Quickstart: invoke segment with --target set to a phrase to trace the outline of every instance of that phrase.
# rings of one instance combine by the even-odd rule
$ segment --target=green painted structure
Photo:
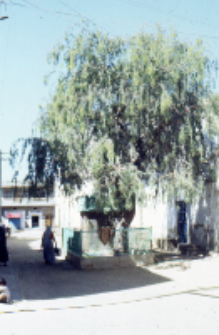
[[[67,228],[63,228],[62,234],[63,248],[66,254],[70,251],[79,256],[86,257],[96,256],[94,257],[102,256],[127,255],[141,255],[152,251],[152,228],[129,228],[117,230],[109,228],[113,234],[107,243],[102,242],[99,236],[99,231],[80,231],[74,230]]]

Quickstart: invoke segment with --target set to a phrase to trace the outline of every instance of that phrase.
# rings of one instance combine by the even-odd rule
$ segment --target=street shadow
[[[34,250],[29,247],[36,239],[24,239],[12,236],[8,241],[9,250],[13,268],[19,281],[19,285],[22,291],[23,299],[28,300],[38,300],[76,297],[125,290],[144,287],[170,281],[167,277],[161,276],[153,273],[146,268],[135,267],[85,271],[81,270],[76,270],[70,263],[63,259],[57,259],[55,265],[47,265],[44,263],[42,250]]]

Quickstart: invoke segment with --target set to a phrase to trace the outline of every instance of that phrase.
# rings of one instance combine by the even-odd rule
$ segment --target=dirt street
[[[216,254],[199,260],[167,262],[144,268],[129,268],[109,270],[83,271],[75,270],[70,264],[60,257],[54,266],[45,266],[40,248],[41,231],[33,230],[16,233],[8,239],[8,246],[11,260],[8,267],[0,267],[0,276],[7,278],[12,294],[12,304],[0,306],[0,325],[4,335],[35,334],[124,334],[189,334],[219,334],[219,258]],[[25,323],[25,333],[23,328]]]

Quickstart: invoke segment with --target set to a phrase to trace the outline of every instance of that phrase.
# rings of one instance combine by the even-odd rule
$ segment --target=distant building
[[[47,223],[54,225],[55,221],[55,204],[56,204],[54,192],[52,191],[47,195],[45,191],[39,186],[37,190],[33,197],[29,197],[27,188],[24,188],[22,184],[17,184],[16,189],[14,183],[7,182],[3,182],[2,191],[2,214],[3,222],[7,223],[13,228],[20,229],[36,227],[44,228]]]

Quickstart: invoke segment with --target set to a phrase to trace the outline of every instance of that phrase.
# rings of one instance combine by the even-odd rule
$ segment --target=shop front
[[[7,220],[8,218],[8,222],[12,229],[19,229],[23,228],[23,219],[22,221],[23,217],[22,212],[12,211],[11,212],[7,212],[6,215]]]

